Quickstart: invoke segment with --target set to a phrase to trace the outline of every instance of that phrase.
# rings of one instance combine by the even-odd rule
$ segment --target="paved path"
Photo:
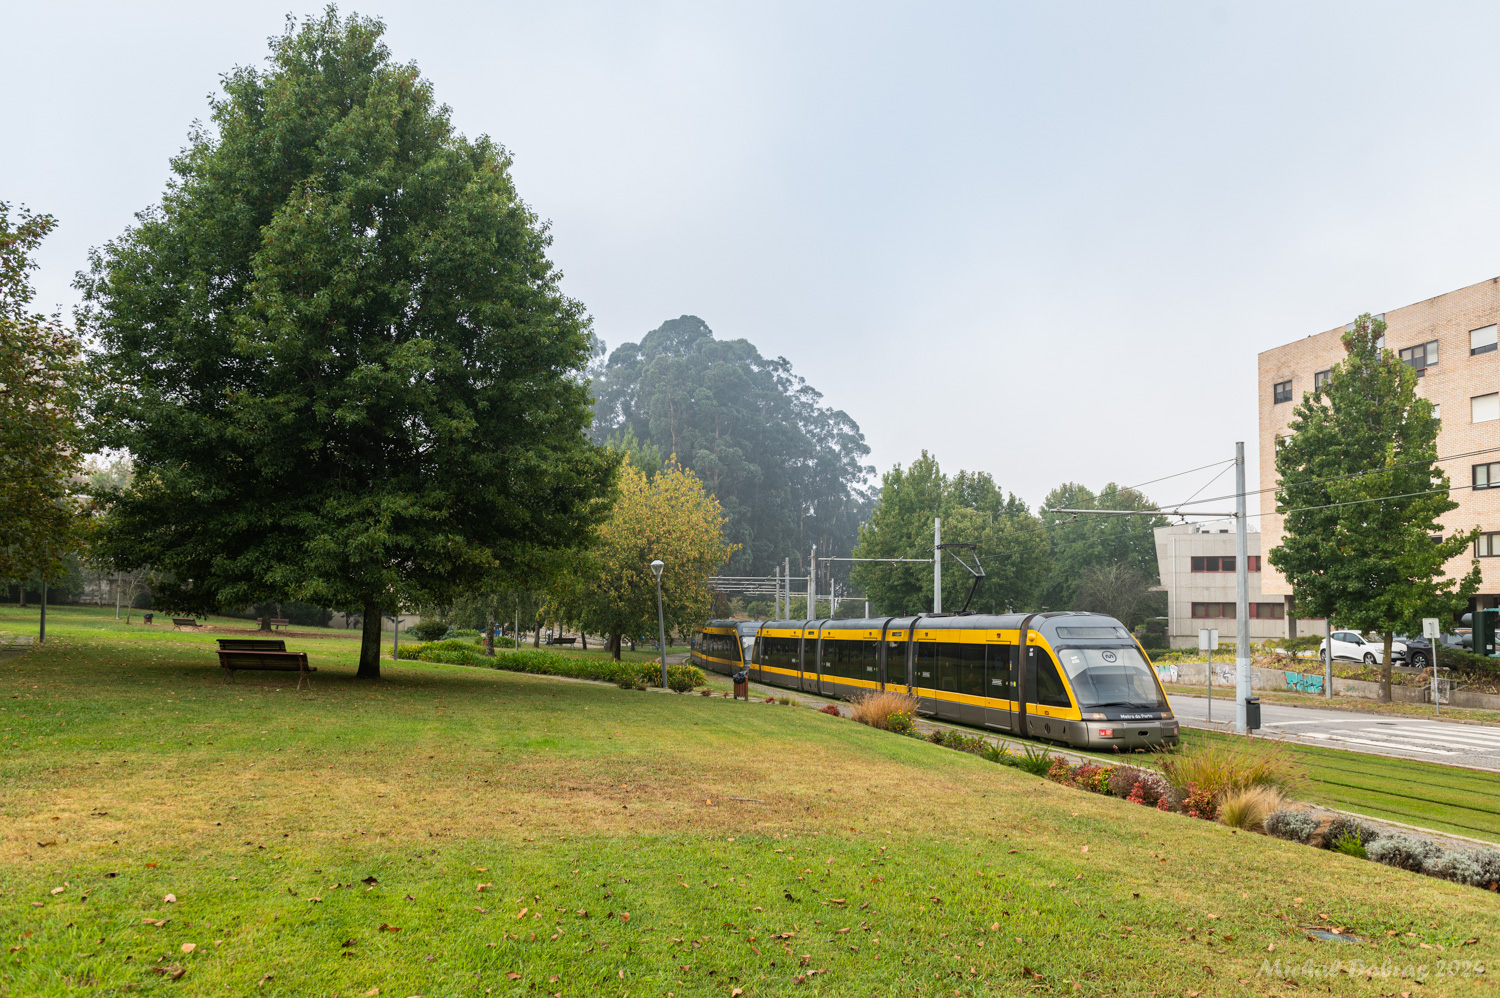
[[[1349,711],[1262,703],[1262,735],[1305,744],[1404,758],[1415,759],[1500,772],[1500,727]],[[1176,694],[1169,697],[1174,712],[1184,725],[1207,729],[1207,698]],[[1214,729],[1232,727],[1234,704],[1217,700],[1213,704]]]

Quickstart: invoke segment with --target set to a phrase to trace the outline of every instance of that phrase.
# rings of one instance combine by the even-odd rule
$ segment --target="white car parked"
[[[1343,630],[1331,633],[1333,658],[1361,661],[1367,664],[1379,664],[1383,658],[1383,642],[1379,643],[1370,642],[1356,632]],[[1392,656],[1395,661],[1406,660],[1406,644],[1399,640],[1394,640],[1392,646]],[[1319,645],[1319,658],[1323,656],[1328,643],[1326,639]]]

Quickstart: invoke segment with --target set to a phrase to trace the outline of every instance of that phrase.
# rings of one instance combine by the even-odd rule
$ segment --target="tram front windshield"
[[[1111,648],[1063,648],[1058,650],[1058,656],[1067,674],[1081,709],[1109,706],[1135,707],[1157,710],[1169,709],[1150,666],[1135,647]]]

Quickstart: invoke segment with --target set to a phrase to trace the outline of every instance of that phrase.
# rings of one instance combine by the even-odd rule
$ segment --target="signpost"
[[[1208,680],[1208,704],[1207,719],[1211,724],[1212,718],[1212,700],[1213,692],[1212,687],[1213,671],[1212,656],[1211,652],[1218,649],[1218,629],[1200,629],[1199,636],[1199,651],[1209,652],[1207,658]]]
[[[1432,690],[1436,714],[1440,715],[1440,692],[1438,674],[1437,650],[1440,643],[1440,622],[1438,618],[1423,618],[1423,636],[1429,640],[1431,648]]]

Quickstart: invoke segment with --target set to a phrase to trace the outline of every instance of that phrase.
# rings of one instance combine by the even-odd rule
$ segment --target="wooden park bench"
[[[271,618],[270,623],[271,627],[279,629],[281,627],[290,625],[289,619],[285,619]],[[261,625],[261,618],[256,618],[256,624]]]
[[[200,626],[198,622],[195,618],[190,618],[172,617],[173,628],[189,627],[196,628]]]
[[[317,670],[309,665],[306,652],[286,652],[284,641],[279,639],[219,639],[219,662],[224,671],[225,681],[232,681],[235,671],[295,671],[299,673],[297,689],[301,689],[304,680],[311,686],[311,672]]]
[[[550,637],[546,640],[546,644],[551,645],[566,645],[570,646],[576,644],[577,640],[576,636],[569,636],[567,637],[559,636]]]

